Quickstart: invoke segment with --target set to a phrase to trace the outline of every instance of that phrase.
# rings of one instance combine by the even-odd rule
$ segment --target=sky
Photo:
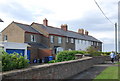
[[[60,28],[61,24],[66,24],[68,25],[68,29],[72,31],[76,31],[77,32],[79,28],[82,28],[90,32],[88,34],[102,41],[103,43],[103,51],[110,51],[114,50],[115,47],[114,42],[114,24],[111,24],[103,15],[95,3],[94,0],[0,0],[0,18],[5,22],[1,22],[0,25],[0,31],[1,31],[5,28],[13,21],[20,22],[20,23],[29,24],[29,26],[32,22],[41,23],[41,24],[43,23],[43,19],[46,18],[48,19],[48,25]],[[118,1],[120,0],[96,0],[99,5],[106,15],[113,23],[118,22]]]

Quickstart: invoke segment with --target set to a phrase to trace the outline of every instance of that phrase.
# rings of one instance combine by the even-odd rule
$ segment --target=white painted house
[[[81,50],[86,51],[87,49],[87,48],[91,46],[91,42],[89,41],[76,39],[75,42],[75,50]]]

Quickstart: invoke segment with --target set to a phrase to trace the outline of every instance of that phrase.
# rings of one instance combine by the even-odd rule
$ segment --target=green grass
[[[111,66],[107,68],[98,75],[95,79],[118,79],[118,66]]]

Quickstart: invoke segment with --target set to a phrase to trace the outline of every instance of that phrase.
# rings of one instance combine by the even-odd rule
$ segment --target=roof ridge
[[[71,32],[78,34],[88,36],[92,36],[90,35],[81,34],[79,33],[74,31],[68,30],[66,31]],[[46,26],[49,27],[59,29],[63,31],[65,31],[60,28],[51,26],[50,26]],[[44,26],[43,24],[32,22],[39,25],[43,25]]]
[[[30,25],[21,23],[13,21],[13,23],[20,24],[28,26],[32,26]]]

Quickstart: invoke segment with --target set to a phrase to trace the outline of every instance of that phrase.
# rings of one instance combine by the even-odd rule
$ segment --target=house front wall
[[[59,36],[51,35],[49,37],[50,44],[50,48],[52,48],[53,52],[53,54],[57,54],[55,52],[55,48],[57,50],[62,50],[60,51],[65,50],[75,50],[75,43],[74,42],[72,43],[70,42],[70,38],[67,40],[69,40],[68,44],[66,41],[66,37]],[[62,42],[60,43],[58,43],[58,37],[61,37],[62,38]],[[50,37],[51,36],[53,36],[54,42],[52,43],[51,44]],[[58,48],[59,49],[57,49],[57,48]]]
[[[89,41],[81,40],[85,42],[82,42],[78,39],[76,39],[75,42],[75,50],[81,50],[86,51],[88,47],[92,46],[91,45]]]
[[[23,30],[13,23],[12,22],[9,26],[2,31],[2,41],[4,41],[4,36],[7,35],[7,42],[11,42],[24,43],[24,30]]]
[[[31,39],[31,35],[34,35],[35,37],[36,44],[37,43],[41,43],[41,35],[36,34],[32,33],[25,33],[25,42],[30,42],[28,43],[32,42]]]

